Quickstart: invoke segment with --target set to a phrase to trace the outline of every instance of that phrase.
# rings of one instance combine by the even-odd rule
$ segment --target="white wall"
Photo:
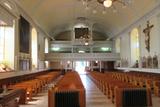
[[[120,55],[122,59],[128,59],[129,63],[131,58],[130,56],[131,52],[130,49],[131,51],[130,46],[130,35],[129,37],[130,33],[129,32],[127,33],[123,33],[125,34],[121,35],[121,39],[119,40],[121,40],[120,44],[121,42],[120,46],[121,52],[120,50]]]
[[[147,23],[145,22],[140,24],[141,28],[140,39],[141,44],[140,47],[141,52],[141,56],[146,56],[150,55],[153,56],[156,52],[157,54],[160,53],[160,36],[159,27],[160,25],[158,24],[160,20],[160,18],[159,18],[156,16],[152,18],[148,21],[150,21],[150,25],[154,25],[155,26],[151,29],[150,36],[150,52],[147,51],[145,47],[145,42],[144,42],[145,40],[145,36],[143,32],[143,29],[145,29],[147,25],[146,25]]]
[[[140,45],[140,57],[147,56],[151,55],[151,56],[155,55],[156,52],[157,55],[160,54],[160,13],[159,15],[155,15],[149,18],[147,18],[144,20],[142,20],[136,23],[135,26],[131,26],[133,27],[129,29],[117,37],[120,37],[121,39],[121,54],[120,52],[121,58],[127,58],[129,59],[129,63],[131,63],[131,56],[130,39],[130,33],[133,28],[138,28],[139,30],[139,35],[140,39],[139,37]],[[148,19],[150,21],[150,25],[154,25],[155,26],[151,29],[150,36],[150,52],[147,51],[145,47],[145,33],[144,35],[143,30],[147,27],[147,23]]]
[[[19,60],[25,58],[32,59],[30,58],[31,54],[32,53],[27,54],[21,53],[19,51],[19,26],[18,28],[19,23],[18,21],[21,14],[29,23],[30,23],[31,27],[35,27],[38,33],[38,70],[39,68],[43,68],[45,67],[44,60],[45,59],[44,56],[44,38],[49,36],[38,26],[38,24],[29,16],[28,15],[17,3],[14,2],[16,1],[12,1],[11,6],[12,4],[14,5],[12,10],[7,9],[4,5],[3,2],[0,2],[0,18],[3,18],[0,20],[4,20],[3,19],[9,23],[9,24],[13,22],[10,21],[13,19],[15,20],[15,49],[14,47],[15,53],[15,57],[14,55],[15,63],[15,67],[14,67],[17,72],[19,69]],[[7,10],[6,12],[3,10]],[[31,39],[30,42],[31,44]],[[4,6],[1,6],[2,5]]]

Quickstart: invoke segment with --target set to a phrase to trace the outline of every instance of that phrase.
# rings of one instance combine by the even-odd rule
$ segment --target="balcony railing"
[[[120,55],[117,53],[49,53],[45,54],[45,60],[49,61],[53,61],[66,60],[92,60],[107,61],[115,61],[120,59]]]

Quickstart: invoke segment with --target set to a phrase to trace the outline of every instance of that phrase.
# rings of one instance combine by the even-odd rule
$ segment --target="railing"
[[[92,60],[107,61],[115,61],[120,59],[120,55],[117,53],[47,53],[49,54],[45,54],[45,60],[49,61],[53,61],[66,60]]]
[[[124,68],[122,67],[118,67],[115,69],[121,70],[125,72],[135,71],[138,72],[142,72],[155,73],[159,73],[160,75],[160,68],[155,69],[149,68],[126,68],[128,67]]]

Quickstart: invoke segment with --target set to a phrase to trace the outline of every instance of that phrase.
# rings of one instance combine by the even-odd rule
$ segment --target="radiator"
[[[64,91],[60,92],[62,91],[57,91],[55,94],[55,107],[80,107],[79,104],[79,95],[78,91]]]

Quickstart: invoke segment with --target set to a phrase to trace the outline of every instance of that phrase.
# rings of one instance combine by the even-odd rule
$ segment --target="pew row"
[[[20,103],[23,104],[27,103],[27,101],[31,101],[33,96],[37,95],[37,94],[43,90],[47,85],[57,78],[60,74],[60,72],[51,72],[49,73],[48,73],[44,75],[37,76],[30,80],[24,81],[18,82],[20,83],[13,84],[8,86],[9,89],[22,89],[26,92],[25,93],[22,99],[24,99],[23,102]]]
[[[25,93],[24,90],[20,89],[10,89],[8,90],[0,89],[0,107],[18,107],[19,103],[23,102],[21,98],[22,98]],[[19,100],[20,101],[17,100],[18,98]]]
[[[117,73],[112,73],[112,77],[122,81],[125,82],[131,83],[132,84],[143,88],[147,88],[151,89],[152,93],[156,94],[155,95],[155,96],[160,97],[160,75],[152,73],[147,73],[131,72],[125,72],[127,73],[121,72],[115,72]]]
[[[148,90],[140,88],[120,88],[116,89],[116,97],[115,95],[116,103],[116,107],[151,107],[152,105],[151,93],[150,90]]]
[[[57,83],[55,87],[51,88],[48,92],[48,104],[49,106],[47,107],[85,107],[86,105],[85,90],[80,78],[78,74],[79,73],[73,72],[67,72],[61,80]]]
[[[152,106],[151,93],[150,88],[145,88],[138,86],[134,84],[128,83],[130,82],[125,82],[114,77],[113,74],[117,72],[106,73],[104,74],[96,72],[91,72],[90,71],[89,76],[97,86],[106,96],[106,97],[112,101],[112,103],[115,103],[116,105],[116,107],[124,107],[122,102],[126,100],[125,99],[123,100],[122,101],[123,97],[123,92],[126,90],[128,90],[129,94],[132,93],[131,95],[138,95],[134,93],[136,93],[142,91],[140,90],[144,90],[146,93],[145,92],[146,98],[145,96],[147,104],[143,104],[148,106],[144,106],[144,107],[148,107]],[[138,97],[144,97],[140,93]],[[137,105],[136,107],[138,107]],[[135,90],[137,91],[134,91]],[[134,96],[133,97],[134,99]],[[132,100],[132,97],[131,98]]]

